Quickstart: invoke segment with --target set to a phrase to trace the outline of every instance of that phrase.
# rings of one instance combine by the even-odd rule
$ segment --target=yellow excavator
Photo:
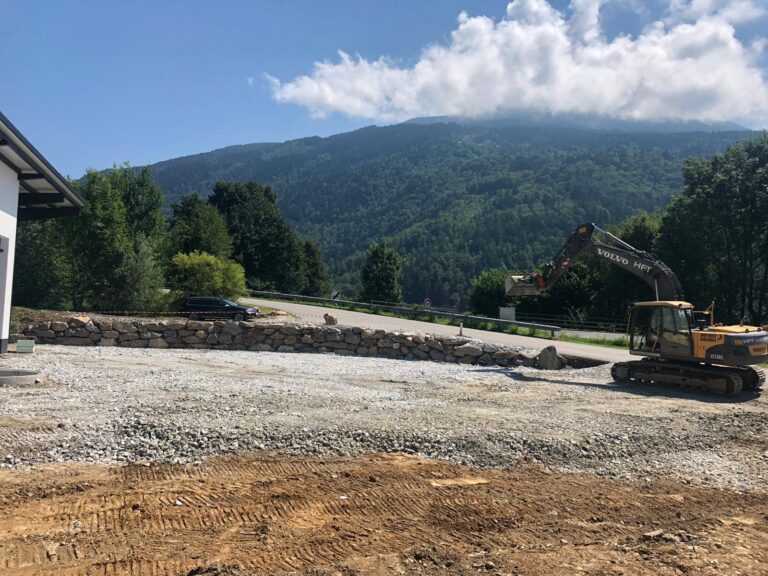
[[[756,365],[768,362],[768,327],[714,324],[714,305],[703,311],[694,311],[694,306],[686,301],[681,283],[673,271],[652,254],[636,249],[609,232],[590,223],[578,226],[557,254],[548,273],[508,276],[506,283],[506,294],[512,297],[533,296],[551,289],[567,273],[574,259],[587,254],[594,254],[643,279],[654,290],[655,300],[634,303],[630,311],[628,329],[630,354],[644,357],[640,360],[615,363],[611,369],[615,381],[668,384],[704,389],[727,396],[734,396],[745,390],[758,390],[766,381],[765,371]]]

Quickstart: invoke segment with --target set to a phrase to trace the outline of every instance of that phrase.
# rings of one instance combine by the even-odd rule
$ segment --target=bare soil
[[[135,464],[124,466],[62,464],[21,471],[0,471],[0,572],[5,575],[264,574],[464,574],[567,575],[768,574],[768,496],[690,486],[665,479],[647,483],[622,483],[579,474],[558,474],[528,464],[509,471],[471,468],[404,455],[368,455],[356,458],[310,458],[263,453],[216,457],[195,465]]]

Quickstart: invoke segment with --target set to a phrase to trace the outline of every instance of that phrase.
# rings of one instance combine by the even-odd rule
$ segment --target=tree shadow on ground
[[[618,392],[632,394],[636,396],[675,399],[690,399],[706,403],[723,404],[738,404],[757,399],[762,395],[760,390],[750,391],[746,390],[734,397],[720,396],[714,393],[690,388],[686,388],[657,384],[639,384],[624,382],[608,382],[603,384],[586,382],[580,382],[561,379],[544,379],[518,372],[513,368],[496,368],[488,367],[472,370],[476,372],[495,373],[500,374],[519,382],[551,383],[568,386],[597,389],[608,392]]]

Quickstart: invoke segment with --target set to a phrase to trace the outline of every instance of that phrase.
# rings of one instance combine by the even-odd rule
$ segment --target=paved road
[[[339,324],[389,330],[402,330],[449,335],[458,335],[458,327],[404,319],[294,303],[281,301],[273,301],[261,299],[244,298],[239,301],[244,304],[260,307],[268,307],[280,309],[298,318],[303,322],[324,324],[323,313],[330,313],[337,316]],[[609,362],[625,361],[632,358],[625,350],[565,342],[554,343],[559,351],[566,354],[597,359]],[[538,350],[552,343],[547,340],[537,338],[471,329],[464,329],[463,334],[469,337],[489,342]]]

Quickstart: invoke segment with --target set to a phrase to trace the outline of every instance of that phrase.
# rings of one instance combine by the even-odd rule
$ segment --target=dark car
[[[260,314],[258,308],[243,306],[228,300],[216,297],[208,296],[204,297],[189,297],[184,300],[182,307],[182,313],[192,319],[221,318],[229,318],[236,321],[240,321],[256,317]]]

